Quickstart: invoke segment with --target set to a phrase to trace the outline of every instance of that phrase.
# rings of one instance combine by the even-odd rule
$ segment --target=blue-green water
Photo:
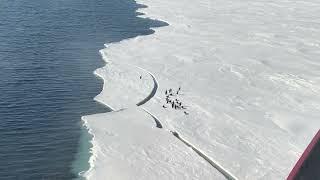
[[[98,52],[102,48],[104,43],[116,42],[128,38],[153,33],[150,27],[162,26],[167,24],[157,21],[136,17],[136,9],[144,6],[135,4],[134,0],[0,0],[0,179],[69,179],[76,178],[78,172],[88,167],[88,144],[89,137],[82,128],[81,116],[109,110],[91,99],[101,91],[102,82],[92,74],[95,69],[104,65]]]

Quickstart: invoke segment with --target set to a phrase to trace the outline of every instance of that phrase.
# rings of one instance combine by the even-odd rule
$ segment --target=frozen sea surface
[[[285,179],[300,155],[320,126],[320,64],[318,58],[320,54],[320,23],[320,5],[318,1],[312,0],[307,2],[280,0],[275,1],[231,0],[206,0],[202,1],[178,0],[174,1],[168,0],[157,1],[137,0],[149,8],[138,10],[147,14],[142,16],[169,22],[169,26],[156,29],[154,34],[123,41],[119,43],[109,45],[100,52],[107,63],[105,67],[98,69],[99,75],[106,79],[103,91],[95,99],[107,104],[115,110],[126,108],[134,108],[140,97],[150,93],[151,78],[139,79],[139,75],[133,75],[127,70],[128,65],[138,67],[153,74],[158,84],[157,93],[145,104],[141,106],[160,121],[167,133],[174,131],[233,175],[239,179]],[[162,107],[165,103],[165,90],[171,88],[177,89],[180,85],[182,89],[178,98],[188,106],[188,116],[181,111]],[[102,178],[107,154],[94,153],[91,164],[95,174]],[[118,151],[122,143],[127,137],[122,135],[118,144],[108,151]],[[97,121],[93,115],[86,122],[90,129]],[[96,142],[93,149],[104,149],[103,144],[107,144],[107,141]],[[130,110],[113,113],[123,113],[135,120],[135,114]],[[98,139],[102,139],[101,133],[92,128],[91,133]],[[102,121],[112,121],[112,117],[98,117]],[[132,129],[128,137],[135,133],[139,134],[140,130]],[[132,176],[142,173],[132,171]],[[119,163],[128,162],[125,157]],[[114,171],[114,177],[118,177],[118,171]],[[143,142],[136,145],[144,147]],[[185,146],[185,152],[191,149]],[[108,123],[105,128],[113,125]],[[168,167],[173,164],[163,164]],[[154,173],[151,169],[150,176]],[[146,130],[145,136],[149,135]]]

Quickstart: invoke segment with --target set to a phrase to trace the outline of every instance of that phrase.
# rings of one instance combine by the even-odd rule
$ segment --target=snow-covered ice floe
[[[85,174],[88,179],[170,179],[218,179],[222,178],[253,179],[285,179],[306,146],[320,127],[320,37],[320,1],[260,0],[204,0],[200,1],[182,0],[138,0],[138,2],[149,6],[141,11],[148,17],[168,22],[169,26],[156,29],[154,34],[135,38],[109,45],[100,52],[108,64],[95,72],[105,80],[103,91],[95,99],[113,108],[114,112],[82,117],[93,136],[93,155],[91,159],[91,169]],[[181,90],[177,98],[187,106],[187,115],[181,110],[177,110],[166,106],[165,91],[170,88],[175,90],[181,86]],[[162,128],[155,128],[155,118],[161,123]],[[183,141],[174,136],[171,132],[178,132]],[[190,143],[193,148],[189,147],[184,141]]]
[[[213,178],[218,179],[224,179],[222,175],[203,159],[196,154],[192,149],[186,148],[184,144],[168,132],[162,129],[156,127],[153,117],[146,113],[140,108],[130,108],[123,111],[92,115],[84,117],[87,126],[94,135],[93,142],[95,154],[95,160],[93,160],[93,168],[87,174],[87,179],[137,179],[141,180],[160,179],[209,179]]]

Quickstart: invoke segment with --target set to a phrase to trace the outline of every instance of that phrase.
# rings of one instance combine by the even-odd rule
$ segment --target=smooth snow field
[[[91,168],[85,175],[87,179],[249,179],[285,179],[301,154],[320,126],[320,64],[319,60],[320,50],[320,2],[313,0],[307,1],[279,0],[204,0],[200,1],[182,0],[137,0],[148,7],[138,11],[147,14],[142,16],[167,22],[169,26],[157,28],[154,34],[135,38],[108,45],[100,51],[107,65],[96,70],[96,74],[104,79],[103,91],[94,99],[111,107],[114,111],[110,113],[93,115],[82,117],[93,138],[92,156],[90,160]],[[165,91],[171,88],[173,92],[172,100],[178,99],[186,109],[173,108],[167,103]],[[180,86],[181,90],[175,94]]]

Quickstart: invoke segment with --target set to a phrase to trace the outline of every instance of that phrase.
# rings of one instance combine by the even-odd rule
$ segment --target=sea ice
[[[239,179],[285,179],[306,146],[320,127],[320,63],[318,59],[320,52],[320,2],[314,0],[306,1],[271,0],[204,0],[200,1],[182,0],[164,0],[158,1],[138,0],[139,3],[145,4],[149,6],[141,11],[148,17],[168,22],[169,26],[155,29],[155,34],[134,38],[110,45],[100,52],[108,64],[98,74],[105,79],[104,89],[97,99],[117,110],[125,108],[130,109],[113,113],[118,118],[112,119],[112,115],[105,120],[98,115],[91,116],[86,122],[92,134],[102,140],[94,143],[94,148],[99,147],[104,153],[93,164],[105,163],[113,169],[110,173],[115,177],[121,172],[132,171],[138,178],[144,171],[142,160],[131,171],[128,164],[124,170],[116,163],[128,163],[124,152],[129,152],[130,145],[126,150],[121,143],[114,142],[114,151],[118,146],[124,154],[118,154],[123,159],[116,161],[106,161],[109,155],[105,145],[112,142],[90,125],[101,121],[111,121],[107,125],[101,124],[101,128],[117,128],[122,138],[128,138],[135,143],[134,137],[153,136],[152,129],[145,127],[142,134],[133,130],[126,136],[121,127],[126,128],[136,121],[135,111],[129,110],[142,99],[150,94],[154,88],[154,82],[147,72],[151,72],[155,77],[159,86],[154,96],[141,107],[159,119],[163,123],[165,131],[175,131]],[[178,87],[182,88],[180,98],[188,107],[188,116],[183,111],[162,107],[165,103],[165,89]],[[176,179],[184,178],[168,165],[169,171],[162,171]],[[154,169],[149,169],[150,177],[161,179]],[[190,152],[190,148],[183,148],[181,142],[176,151]],[[123,118],[128,124],[121,126],[116,123]],[[139,73],[145,73],[146,80],[139,80]],[[165,140],[159,140],[158,146],[166,147]],[[137,140],[137,146],[143,146],[146,142]],[[179,142],[173,139],[167,142],[172,145]],[[167,132],[164,139],[172,139]],[[179,156],[173,156],[176,161],[180,161]],[[140,152],[131,151],[133,156]],[[121,64],[125,66],[115,66],[111,64]],[[161,157],[155,160],[160,162]],[[137,68],[131,68],[133,64]]]

